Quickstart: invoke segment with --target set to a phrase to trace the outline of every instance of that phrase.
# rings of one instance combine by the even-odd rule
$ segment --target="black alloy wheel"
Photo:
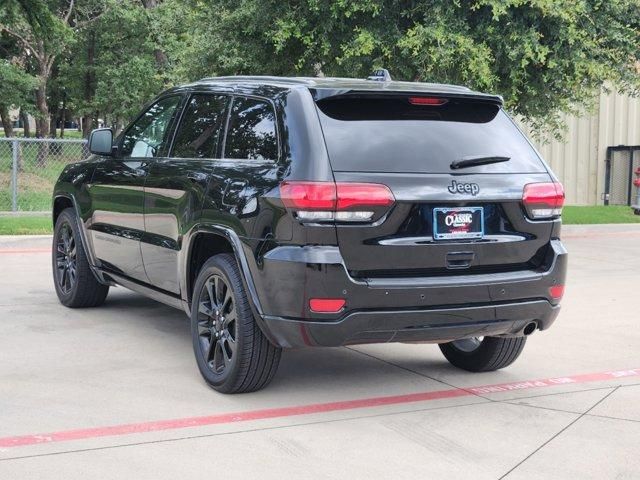
[[[55,253],[56,267],[55,273],[58,285],[63,294],[69,294],[75,285],[77,277],[76,252],[76,246],[70,224],[65,221],[59,231],[56,240],[56,249]]]
[[[94,307],[103,304],[109,291],[109,286],[99,282],[91,268],[80,235],[79,227],[74,209],[68,208],[60,213],[56,219],[52,247],[52,264],[54,284],[57,296],[63,305],[73,308]]]
[[[237,315],[235,307],[235,296],[221,275],[214,274],[206,280],[201,290],[198,311],[198,329],[200,353],[208,368],[217,375],[224,375],[225,371],[231,368],[237,357],[236,353],[237,347]]]
[[[270,342],[259,327],[250,304],[239,267],[234,255],[225,253],[214,256],[205,262],[200,269],[194,285],[191,308],[191,325],[193,345],[197,366],[202,376],[209,386],[222,393],[241,393],[255,391],[265,387],[275,375],[282,351]]]

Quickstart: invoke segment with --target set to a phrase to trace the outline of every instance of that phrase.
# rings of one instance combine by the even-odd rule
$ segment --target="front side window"
[[[172,157],[181,158],[215,158],[218,139],[226,108],[228,97],[223,95],[205,94],[194,94],[189,101],[177,132],[174,142]]]
[[[276,160],[278,156],[278,149],[275,112],[272,105],[268,101],[241,97],[235,97],[232,104],[225,145],[225,158],[248,160]]]
[[[128,129],[123,138],[121,151],[122,157],[132,157],[136,158],[155,157],[159,156],[165,147],[169,125],[176,112],[180,100],[180,96],[171,96],[160,100],[154,104]]]

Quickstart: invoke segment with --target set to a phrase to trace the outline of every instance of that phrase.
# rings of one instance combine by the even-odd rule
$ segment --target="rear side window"
[[[183,116],[174,141],[172,156],[178,158],[215,158],[221,128],[225,115],[228,97],[223,95],[205,94],[194,94],[190,99]]]
[[[278,156],[278,149],[275,112],[272,105],[268,101],[242,97],[234,97],[231,109],[225,145],[225,158],[248,160],[276,160]]]
[[[358,96],[332,97],[318,101],[319,114],[332,166],[336,171],[351,171],[405,173],[452,173],[451,162],[467,157],[486,156],[503,156],[511,158],[506,162],[466,168],[456,172],[473,173],[537,173],[546,172],[545,166],[535,151],[503,110],[497,105],[484,101],[450,98],[433,101],[438,105],[420,104],[420,100],[406,95],[376,97],[363,95]]]

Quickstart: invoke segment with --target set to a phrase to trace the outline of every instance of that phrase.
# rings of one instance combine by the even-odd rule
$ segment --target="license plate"
[[[433,213],[433,227],[434,239],[439,240],[466,239],[475,239],[482,238],[484,234],[484,212],[482,207],[461,207],[457,208],[434,208]]]

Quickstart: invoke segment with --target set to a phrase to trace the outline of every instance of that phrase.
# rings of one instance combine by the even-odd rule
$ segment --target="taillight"
[[[562,184],[558,182],[549,182],[547,183],[534,183],[525,185],[522,200],[527,212],[531,218],[536,219],[549,218],[556,217],[561,215],[565,197]]]
[[[440,106],[445,104],[449,101],[446,99],[434,97],[409,97],[409,103],[413,105],[430,106]]]
[[[369,183],[286,181],[280,184],[280,196],[284,205],[295,212],[296,217],[302,222],[367,222],[372,220],[377,210],[383,207],[389,207],[396,201],[390,189],[386,185]]]

